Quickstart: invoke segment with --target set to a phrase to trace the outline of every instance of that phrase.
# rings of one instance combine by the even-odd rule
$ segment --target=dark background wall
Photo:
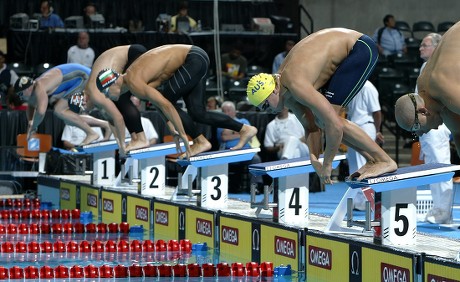
[[[411,26],[414,22],[423,20],[430,21],[436,25],[440,22],[445,21],[458,21],[460,18],[459,12],[460,8],[460,1],[456,0],[443,0],[439,1],[425,0],[300,0],[299,3],[305,7],[311,15],[315,24],[315,31],[329,27],[345,27],[357,30],[367,34],[373,34],[375,29],[383,25],[382,18],[387,14],[393,14],[397,20],[407,21]],[[301,21],[307,21],[307,17],[303,16]]]

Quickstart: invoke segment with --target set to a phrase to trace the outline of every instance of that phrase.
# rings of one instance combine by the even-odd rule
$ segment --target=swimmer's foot
[[[240,135],[240,139],[237,145],[230,149],[234,150],[241,149],[244,145],[250,141],[250,139],[256,135],[258,130],[253,126],[247,125],[245,123],[239,133]]]
[[[355,177],[357,181],[361,181],[363,179],[380,176],[381,175],[387,173],[393,172],[397,170],[397,164],[391,159],[387,160],[389,161],[369,162],[368,162],[363,166],[356,172],[349,176],[352,181]]]
[[[99,136],[95,131],[94,133],[87,135],[85,139],[84,139],[80,145],[81,146],[87,145],[92,143],[96,141],[97,139],[98,141]]]
[[[128,152],[132,150],[134,150],[144,148],[149,146],[149,143],[147,141],[138,139],[136,140],[131,140],[127,146],[126,145],[125,151]]]
[[[190,156],[194,156],[200,153],[205,152],[211,149],[212,147],[211,143],[202,135],[199,136],[193,140],[193,145],[190,146]],[[185,153],[180,156],[181,159],[186,158],[186,154]]]

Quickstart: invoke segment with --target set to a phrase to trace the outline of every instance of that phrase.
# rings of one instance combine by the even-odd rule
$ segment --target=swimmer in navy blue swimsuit
[[[323,183],[331,183],[332,162],[334,157],[338,152],[339,146],[343,143],[361,153],[366,158],[367,163],[349,177],[359,180],[397,170],[397,164],[359,127],[338,114],[360,90],[372,72],[378,59],[378,50],[374,41],[366,35],[353,30],[342,28],[331,28],[318,31],[306,37],[294,46],[280,67],[278,73],[273,75],[264,73],[253,76],[249,81],[247,91],[248,100],[255,106],[263,110],[269,109],[278,112],[285,107],[289,108],[303,124],[313,166]],[[323,153],[321,145],[321,130],[324,131],[326,144]],[[324,159],[322,163],[318,161],[320,152],[324,154]]]
[[[98,89],[111,99],[116,101],[124,93],[129,90],[140,99],[150,101],[163,114],[171,132],[186,141],[188,134],[193,140],[193,145],[189,147],[186,142],[186,152],[189,157],[211,149],[211,144],[197,129],[195,122],[223,128],[227,128],[240,135],[240,141],[233,149],[240,149],[257,133],[257,129],[249,125],[244,125],[221,113],[207,111],[205,105],[205,96],[206,76],[209,65],[209,58],[205,51],[196,46],[176,44],[162,46],[149,50],[141,56],[127,69],[126,74],[121,74],[112,69],[105,69],[100,72],[96,81]],[[176,103],[179,99],[183,99],[186,105],[187,112],[183,111]]]
[[[15,84],[15,91],[21,99],[27,102],[33,112],[28,111],[29,126],[28,131],[29,138],[38,128],[43,119],[50,101],[56,101],[54,107],[54,113],[67,124],[81,128],[87,135],[82,145],[88,144],[98,139],[99,135],[90,126],[98,126],[105,129],[105,139],[108,139],[111,134],[110,127],[106,121],[100,120],[87,115],[83,116],[79,116],[79,106],[84,107],[84,102],[79,101],[77,113],[69,109],[69,104],[75,103],[75,96],[72,101],[72,95],[83,91],[88,79],[90,72],[89,68],[79,64],[70,63],[59,65],[48,70],[35,79],[24,76],[19,78]]]

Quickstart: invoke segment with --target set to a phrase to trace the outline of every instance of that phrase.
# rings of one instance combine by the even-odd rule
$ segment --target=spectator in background
[[[273,74],[277,73],[280,66],[284,60],[284,59],[295,44],[296,43],[292,40],[287,40],[285,44],[285,50],[282,52],[277,54],[274,59],[272,66],[272,72]]]
[[[450,141],[451,132],[443,122],[437,129],[432,129],[423,135],[419,136],[419,140],[421,148],[420,157],[426,163],[442,163],[451,164]],[[430,186],[433,202],[433,207],[427,214],[425,218],[426,222],[441,224],[451,222],[451,209],[453,202],[453,184],[451,179],[449,181],[431,184]],[[419,49],[420,53],[420,57],[424,62],[420,70],[420,74],[426,65],[426,61],[430,58],[441,39],[441,35],[436,33],[429,33],[422,41]],[[418,89],[416,88],[416,94]]]
[[[233,82],[238,81],[246,77],[247,71],[247,67],[248,63],[246,58],[241,54],[241,49],[238,45],[234,45],[231,50],[227,53],[222,54],[221,59],[221,63],[222,79],[223,89],[225,93],[228,93],[231,86]]]
[[[377,43],[379,54],[386,56],[407,53],[407,48],[405,43],[405,39],[403,35],[396,27],[396,21],[393,15],[386,15],[383,20],[384,27],[378,28],[375,32],[372,38]]]
[[[95,4],[91,2],[87,4],[83,10],[84,12],[84,24],[85,28],[93,28],[91,29],[100,28],[105,28],[105,19],[103,15],[97,12],[97,9]]]
[[[182,1],[179,6],[179,10],[177,14],[171,17],[170,27],[170,31],[173,32],[182,33],[186,33],[196,29],[197,25],[197,23],[193,18],[188,15],[188,5],[187,1]]]
[[[89,45],[89,39],[90,41],[89,34],[85,31],[83,31],[78,34],[77,44],[70,47],[67,53],[67,63],[77,63],[85,66],[91,68],[93,64],[95,57],[95,53],[93,49]]]
[[[289,112],[288,108],[285,107],[272,121],[268,123],[265,134],[264,145],[267,151],[272,153],[276,153],[279,159],[289,159],[301,157],[309,157],[309,152],[308,147],[305,142],[305,132],[303,127],[295,115]]]
[[[141,116],[141,121],[143,129],[145,133],[146,138],[148,141],[150,146],[151,145],[156,144],[158,140],[158,134],[153,125],[153,124],[150,119]],[[135,96],[131,96],[131,100],[136,107],[137,107],[140,112],[141,110],[141,101]]]
[[[212,96],[207,99],[207,110],[210,111],[221,111],[220,107],[221,101],[220,103],[220,98],[216,96]]]
[[[217,130],[217,138],[220,145],[220,149],[227,150],[232,148],[237,145],[240,140],[240,134],[237,132],[229,129],[219,128]],[[222,112],[230,117],[235,120],[243,124],[251,125],[247,119],[243,118],[236,118],[236,108],[234,103],[230,101],[225,101],[222,105]],[[251,176],[250,183],[251,185],[255,183],[257,186],[257,193],[262,192],[263,188],[263,180],[262,176]],[[238,163],[238,165],[252,164],[256,164],[261,162],[261,157],[257,154],[255,154],[252,160]],[[241,149],[250,149],[251,147],[248,141]],[[249,173],[247,170],[243,173]]]
[[[6,55],[0,50],[0,102],[1,100],[0,106],[0,110],[9,103],[10,97],[14,96],[14,84],[18,78],[18,76],[14,70],[9,69],[6,63]]]
[[[379,95],[378,91],[370,81],[366,81],[363,87],[350,102],[347,107],[347,119],[355,123],[373,140],[378,144],[382,145],[384,141],[383,135],[380,130],[382,120],[381,109],[379,101]],[[366,158],[352,148],[348,146],[347,154],[347,158],[350,175],[366,164]],[[365,210],[366,199],[363,193],[360,191],[354,199],[354,208],[358,210]]]
[[[40,24],[40,29],[46,29],[63,28],[64,24],[62,20],[59,15],[55,14],[50,0],[42,0],[41,3],[40,9],[41,13],[41,16],[39,20]]]
[[[89,1],[83,10],[84,12],[84,24],[86,28],[92,28],[93,26],[91,16],[93,16],[97,14],[97,9],[94,3],[90,2]]]
[[[235,45],[228,53],[224,53],[221,58],[222,73],[224,77],[237,80],[244,78],[246,76],[248,63],[246,58],[241,54],[241,48]]]

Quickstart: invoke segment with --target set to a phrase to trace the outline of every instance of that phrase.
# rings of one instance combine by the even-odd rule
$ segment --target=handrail
[[[300,39],[301,32],[302,30],[306,32],[308,35],[312,33],[313,33],[313,29],[314,25],[313,23],[313,19],[304,6],[300,4],[299,7],[299,32],[298,30],[299,37]],[[304,13],[308,18],[310,22],[310,29],[309,31],[303,23],[302,18],[302,16]]]

